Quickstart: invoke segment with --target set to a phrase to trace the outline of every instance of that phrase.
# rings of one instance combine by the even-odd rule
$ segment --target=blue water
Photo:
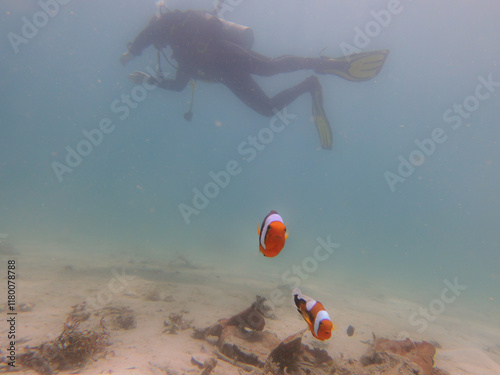
[[[127,249],[160,248],[167,255],[180,252],[209,259],[226,267],[249,259],[248,275],[263,263],[278,274],[313,251],[318,237],[329,237],[341,247],[320,272],[328,281],[328,275],[351,275],[369,285],[368,279],[407,293],[404,297],[424,303],[440,293],[444,281],[457,279],[468,288],[462,300],[478,311],[495,311],[499,308],[500,260],[500,149],[499,144],[500,64],[500,8],[496,1],[309,1],[288,1],[241,0],[224,18],[253,27],[256,39],[253,50],[272,57],[284,54],[316,56],[320,53],[340,58],[346,43],[356,48],[357,29],[373,34],[361,51],[387,49],[391,52],[380,74],[369,82],[353,83],[334,76],[321,76],[327,113],[334,131],[334,150],[322,150],[311,117],[311,98],[303,96],[287,107],[287,114],[296,116],[250,161],[244,159],[237,146],[270,125],[270,120],[250,110],[221,85],[197,82],[192,122],[182,119],[192,97],[189,88],[180,93],[152,90],[127,113],[112,105],[135,88],[126,75],[156,65],[156,51],[151,47],[124,68],[117,60],[156,10],[153,1],[92,2],[66,1],[34,35],[15,47],[10,32],[22,37],[23,17],[31,21],[42,8],[37,1],[18,0],[0,4],[1,55],[0,182],[0,230],[15,243],[106,245]],[[256,226],[272,208],[280,212],[291,234],[283,253],[276,259],[250,258],[257,250]],[[187,223],[179,209],[180,204],[193,206],[194,189],[202,190],[212,180],[208,173],[223,171],[232,160],[240,172]],[[68,151],[86,139],[82,132],[96,130],[103,119],[110,119],[109,132],[75,167],[58,177],[54,170],[54,162],[65,164]],[[399,156],[408,161],[411,153],[419,149],[415,142],[430,139],[434,133],[439,141],[402,181],[389,185],[384,174],[398,175]],[[309,71],[256,79],[272,95],[310,75]],[[212,1],[169,1],[172,9],[212,9]],[[386,12],[390,3],[394,11],[386,25],[377,24],[374,13]],[[458,118],[454,110],[454,104],[465,106]],[[442,116],[450,110],[447,122]]]

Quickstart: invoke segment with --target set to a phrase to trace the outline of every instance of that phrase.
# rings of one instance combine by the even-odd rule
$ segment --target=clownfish
[[[324,341],[330,339],[332,331],[336,329],[336,328],[331,321],[329,315],[321,303],[301,293],[300,289],[297,288],[293,290],[294,301],[298,311],[307,323],[312,334],[316,339]]]
[[[259,236],[259,249],[262,254],[267,257],[274,257],[280,253],[283,248],[288,235],[285,225],[282,218],[277,212],[273,210],[265,217],[260,228],[257,227]]]

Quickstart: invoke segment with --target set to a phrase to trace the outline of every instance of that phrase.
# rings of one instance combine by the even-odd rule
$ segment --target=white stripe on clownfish
[[[309,311],[309,313],[316,304],[318,302],[314,300],[309,300],[308,302],[307,300],[306,307],[307,311]],[[302,296],[301,294],[300,297],[304,298],[303,294]]]
[[[331,320],[326,310],[322,310],[318,312],[314,320],[314,331],[315,335],[318,335],[318,332],[321,321],[325,320]]]
[[[260,243],[263,248],[266,249],[265,241],[267,233],[268,227],[271,223],[277,221],[283,223],[283,220],[279,214],[275,213],[271,214],[269,214],[265,219],[263,224],[260,236]]]

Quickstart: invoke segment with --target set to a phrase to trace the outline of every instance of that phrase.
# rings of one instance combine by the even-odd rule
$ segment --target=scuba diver
[[[311,93],[313,118],[319,134],[322,148],[331,150],[333,143],[332,131],[323,106],[323,96],[322,87],[317,77],[312,75],[294,86],[284,90],[272,97],[268,96],[255,81],[251,75],[267,76],[307,69],[312,70],[317,74],[333,74],[350,81],[364,81],[376,77],[390,52],[386,50],[360,53],[340,58],[329,58],[321,56],[316,58],[285,55],[274,58],[266,57],[251,50],[253,42],[253,32],[250,28],[227,21],[217,17],[216,13],[198,10],[169,10],[161,4],[158,14],[152,17],[145,29],[139,33],[133,42],[128,44],[128,51],[120,57],[120,61],[124,66],[135,57],[141,55],[142,51],[151,45],[158,49],[158,60],[159,72],[154,77],[142,72],[135,72],[129,75],[132,82],[139,84],[146,81],[163,89],[177,91],[182,91],[191,80],[198,80],[222,83],[244,103],[263,116],[271,117],[304,93]],[[161,71],[160,53],[169,61],[163,50],[168,46],[172,49],[172,57],[177,63],[176,79],[165,79]],[[189,121],[192,115],[191,108],[184,116]]]

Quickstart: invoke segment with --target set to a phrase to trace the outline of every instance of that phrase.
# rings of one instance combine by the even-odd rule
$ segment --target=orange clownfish
[[[332,331],[336,329],[331,321],[329,315],[321,303],[301,293],[300,289],[297,288],[293,290],[294,301],[297,307],[297,309],[307,323],[312,334],[316,339],[324,341],[330,339]]]
[[[273,210],[265,217],[259,230],[258,227],[259,241],[259,249],[262,254],[267,257],[274,257],[280,253],[283,248],[288,235],[285,225],[282,218],[277,212]]]

